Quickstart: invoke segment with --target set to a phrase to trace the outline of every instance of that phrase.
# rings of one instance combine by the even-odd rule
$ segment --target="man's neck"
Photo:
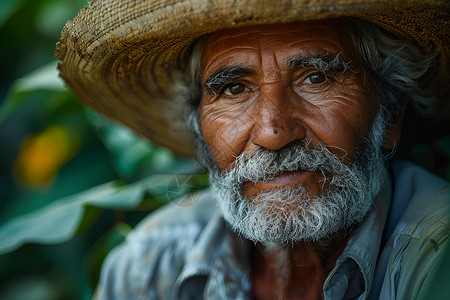
[[[302,242],[292,246],[272,248],[265,247],[259,244],[255,247],[253,264],[252,269],[253,291],[254,299],[321,299],[323,295],[322,287],[328,275],[334,267],[337,259],[342,253],[348,241],[349,236],[338,235],[329,240],[318,243]]]

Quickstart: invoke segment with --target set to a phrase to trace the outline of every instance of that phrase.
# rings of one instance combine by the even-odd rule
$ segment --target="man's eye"
[[[240,94],[244,92],[248,91],[248,89],[245,85],[237,83],[227,86],[223,91],[223,94],[230,96],[232,96]]]
[[[322,83],[327,79],[325,75],[322,73],[315,73],[311,75],[306,79],[307,83],[314,84],[318,84]]]

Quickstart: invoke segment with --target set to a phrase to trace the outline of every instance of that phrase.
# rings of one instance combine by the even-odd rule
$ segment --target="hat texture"
[[[354,16],[377,24],[398,35],[416,42],[427,51],[436,51],[440,53],[441,76],[447,76],[448,64],[450,55],[449,12],[449,2],[444,0],[245,0],[228,1],[224,0],[95,0],[77,14],[73,21],[68,21],[63,30],[54,55],[60,60],[60,73],[70,88],[80,100],[107,116],[124,124],[159,145],[172,149],[175,153],[193,157],[192,136],[183,124],[184,105],[179,97],[174,97],[174,82],[186,65],[189,46],[202,35],[222,29],[246,26],[348,16]]]

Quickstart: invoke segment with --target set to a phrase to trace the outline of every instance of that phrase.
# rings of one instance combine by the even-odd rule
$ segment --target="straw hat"
[[[189,45],[202,35],[222,29],[262,24],[287,22],[344,16],[353,16],[373,22],[399,35],[416,42],[428,51],[435,50],[441,52],[440,75],[448,77],[446,71],[450,54],[449,35],[449,2],[445,0],[290,0],[239,0],[235,1],[217,0],[94,0],[65,25],[55,55],[61,62],[59,66],[62,76],[72,91],[84,102],[104,114],[126,125],[153,142],[171,149],[181,155],[192,156],[192,137],[180,121],[183,115],[183,105],[177,97],[173,97],[172,89],[175,75],[185,68]]]

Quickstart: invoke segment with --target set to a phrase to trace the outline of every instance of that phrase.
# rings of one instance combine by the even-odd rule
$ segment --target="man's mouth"
[[[247,197],[251,197],[255,196],[265,190],[280,188],[279,187],[305,184],[307,176],[314,172],[301,170],[295,171],[287,171],[283,172],[266,181],[250,182],[245,183],[245,192]]]
[[[307,171],[301,170],[298,170],[294,171],[288,171],[282,172],[271,179],[264,182],[259,182],[264,185],[270,185],[268,186],[274,185],[278,186],[283,185],[294,185],[299,180],[302,175],[306,174]]]

